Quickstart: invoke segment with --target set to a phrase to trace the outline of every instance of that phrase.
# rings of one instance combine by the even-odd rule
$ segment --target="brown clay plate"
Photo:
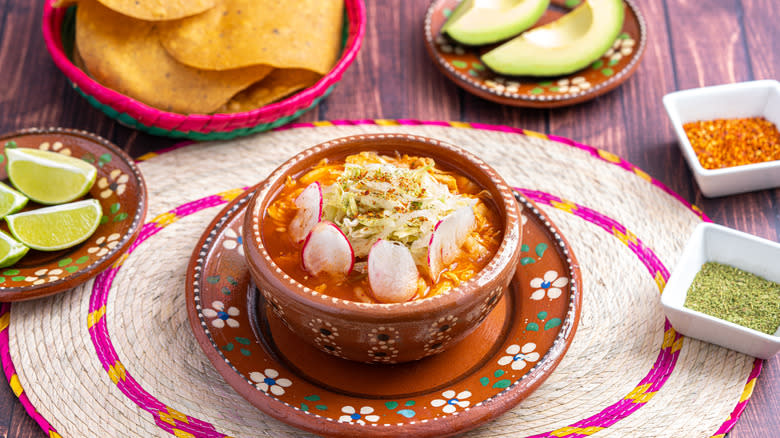
[[[571,105],[589,100],[610,91],[627,80],[637,69],[647,42],[646,27],[642,15],[632,0],[624,0],[626,11],[623,28],[611,49],[587,68],[565,76],[544,78],[500,75],[490,71],[478,58],[498,44],[474,47],[461,45],[440,33],[441,28],[449,15],[458,4],[460,0],[435,0],[429,8],[424,23],[426,48],[438,67],[445,75],[467,91],[483,98],[503,104],[521,107],[548,108]],[[554,7],[549,9],[536,25],[542,25],[557,19],[567,10],[577,6],[581,0],[550,0]]]
[[[101,137],[86,132],[60,128],[26,130],[0,136],[0,158],[5,159],[5,149],[11,147],[44,149],[76,157],[91,163],[97,168],[96,183],[85,197],[99,200],[103,211],[101,222],[94,234],[86,241],[72,248],[53,252],[30,251],[12,267],[0,268],[0,302],[21,301],[47,296],[70,289],[92,278],[115,262],[138,236],[146,212],[147,202],[146,187],[141,174],[131,158],[119,148]],[[8,182],[5,165],[0,167],[0,178]],[[23,211],[31,210],[42,206],[30,201]],[[1,227],[7,232],[4,220]]]
[[[322,353],[299,339],[283,325],[274,312],[268,311],[262,297],[252,285],[243,254],[241,227],[247,202],[253,193],[252,188],[223,209],[204,232],[191,258],[186,277],[186,300],[190,324],[199,343],[217,370],[234,389],[263,412],[294,426],[327,436],[442,436],[464,431],[492,418],[512,407],[533,391],[552,373],[572,341],[581,311],[581,280],[578,265],[566,241],[551,221],[529,200],[518,198],[524,207],[524,222],[522,258],[509,291],[477,330],[452,348],[438,355],[414,362],[394,365],[371,365],[344,360]],[[313,336],[326,332],[312,320]],[[376,333],[378,342],[388,338],[387,334]]]

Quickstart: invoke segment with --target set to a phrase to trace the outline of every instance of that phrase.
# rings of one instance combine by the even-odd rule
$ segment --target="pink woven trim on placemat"
[[[238,189],[203,198],[180,206],[153,219],[144,225],[138,238],[130,247],[125,256],[113,266],[96,277],[90,298],[88,324],[90,335],[100,361],[112,381],[125,396],[132,400],[135,404],[153,415],[158,426],[171,434],[179,436],[184,432],[200,437],[224,437],[225,435],[218,433],[213,425],[193,417],[185,415],[159,401],[142,387],[124,367],[111,342],[104,316],[109,291],[113,281],[124,261],[138,246],[167,226],[181,218],[205,209],[226,203],[245,189]]]
[[[115,351],[103,317],[112,281],[121,267],[120,263],[96,278],[89,308],[92,340],[101,363],[111,379],[123,393],[140,407],[153,414],[157,425],[172,434],[181,431],[204,437],[225,436],[218,433],[214,425],[185,414],[163,404],[139,385],[132,376],[129,370],[125,369]],[[655,363],[648,373],[629,394],[592,417],[584,419],[565,427],[534,436],[533,438],[574,437],[584,437],[608,427],[631,414],[646,404],[663,386],[674,369],[684,337],[676,333],[667,319],[664,326],[664,340]],[[617,221],[591,209],[540,191],[516,189],[536,202],[558,208],[596,225],[624,242],[641,261],[658,284],[660,292],[670,273],[652,251],[643,244],[641,240]],[[182,217],[225,202],[231,197],[221,194],[186,204],[156,218],[145,226],[139,238],[127,253],[132,252],[139,244]],[[760,372],[761,360],[756,360],[751,376]],[[240,193],[233,190],[232,195]]]
[[[96,277],[90,304],[90,319],[94,325],[90,330],[92,339],[104,368],[123,393],[141,407],[153,414],[157,425],[173,435],[179,431],[205,437],[224,437],[210,424],[185,415],[161,403],[139,386],[122,365],[114,350],[102,317],[95,321],[96,316],[104,314],[107,295],[111,284],[126,255],[113,267]],[[535,437],[584,437],[599,429],[608,427],[639,409],[662,387],[674,367],[683,338],[674,331],[666,319],[664,342],[655,364],[648,374],[631,393],[598,414],[561,429],[538,435]],[[425,125],[480,129],[513,133],[553,140],[590,152],[594,156],[636,174],[662,189],[689,208],[704,220],[709,221],[702,211],[689,203],[662,183],[652,178],[635,166],[608,152],[560,137],[546,135],[507,126],[435,121],[397,120],[347,120],[298,124],[283,128],[352,125]],[[618,222],[595,211],[542,192],[520,189],[522,193],[535,201],[561,209],[595,224],[619,238],[638,256],[662,289],[669,273],[650,249],[645,247],[639,239]],[[137,240],[128,251],[128,255],[141,243],[178,218],[224,203],[238,194],[241,190],[208,197],[180,206],[146,224]],[[0,306],[0,354],[9,384],[14,388],[18,381],[10,358],[7,329],[10,305]],[[746,406],[763,362],[756,358],[741,399],[728,418],[716,432],[715,437],[728,432],[734,425]],[[18,396],[29,414],[35,418],[45,432],[57,434],[28,401],[19,385]],[[192,143],[178,144],[167,150],[175,150]]]
[[[56,431],[40,413],[34,407],[25,393],[23,388],[20,383],[13,363],[10,356],[9,333],[10,315],[11,303],[0,303],[0,358],[5,376],[13,392],[23,406],[28,415],[33,419],[50,438],[56,438],[61,437]]]
[[[651,370],[627,396],[593,416],[558,430],[533,436],[529,438],[578,437],[586,437],[598,430],[608,427],[639,409],[653,397],[665,383],[675,366],[684,338],[672,328],[669,320],[665,318],[664,327],[664,341],[658,357]],[[653,252],[644,245],[642,241],[620,223],[592,209],[543,192],[514,188],[537,203],[548,205],[567,212],[598,226],[619,239],[632,250],[642,262],[656,281],[661,293],[670,273]],[[746,399],[743,392],[743,399],[737,404],[727,420],[718,429],[714,436],[726,433],[731,429],[747,404],[750,393]],[[752,388],[761,370],[763,361],[755,358],[753,367],[746,383],[746,389],[752,393]]]

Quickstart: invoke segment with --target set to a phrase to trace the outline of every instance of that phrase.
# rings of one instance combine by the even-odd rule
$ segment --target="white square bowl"
[[[695,229],[661,295],[661,302],[665,313],[675,330],[682,334],[764,359],[770,358],[780,350],[780,327],[773,336],[748,328],[684,307],[688,289],[698,271],[705,262],[716,262],[733,266],[771,281],[780,282],[780,244],[726,227],[710,223],[701,223]]]
[[[780,160],[719,169],[705,169],[700,163],[682,126],[689,122],[728,118],[763,117],[780,128],[780,82],[773,80],[761,80],[678,91],[663,96],[663,103],[675,130],[683,154],[703,195],[709,197],[714,197],[776,187],[780,187]]]

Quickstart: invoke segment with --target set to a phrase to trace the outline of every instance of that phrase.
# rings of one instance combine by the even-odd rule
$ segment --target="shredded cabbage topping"
[[[407,246],[411,251],[416,264],[425,265],[430,237],[437,223],[458,208],[467,205],[473,207],[479,199],[452,193],[447,185],[437,179],[432,172],[434,168],[432,160],[419,160],[417,167],[407,168],[392,164],[374,154],[370,160],[379,162],[346,163],[343,171],[334,184],[323,187],[323,219],[334,222],[345,234],[350,242],[357,257],[365,257],[374,243],[379,239],[397,241]]]

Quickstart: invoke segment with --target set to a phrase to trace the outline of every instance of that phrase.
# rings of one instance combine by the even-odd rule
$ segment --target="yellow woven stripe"
[[[645,392],[650,388],[651,384],[645,384],[637,387],[628,394],[624,399],[631,400],[635,403],[644,403],[650,400],[654,396],[656,392]]]
[[[379,126],[398,126],[401,124],[395,120],[387,119],[377,119],[373,121],[375,122],[374,123]]]
[[[664,332],[664,337],[662,345],[662,349],[672,347],[676,333],[673,328],[670,328]]]
[[[569,201],[565,201],[560,202],[556,201],[552,201],[550,202],[551,206],[569,213],[573,213],[577,208],[577,206],[573,203]]]
[[[312,124],[317,127],[325,127],[332,126],[334,125],[330,122],[326,121],[316,121],[312,123]]]
[[[174,419],[184,423],[188,423],[188,420],[186,416],[182,413],[168,406],[166,406],[166,408],[170,417]]]
[[[757,379],[753,378],[746,384],[744,389],[740,398],[740,402],[744,402],[750,398],[754,388]]]
[[[678,351],[682,348],[684,338],[682,337],[681,337],[677,339],[672,346],[671,353],[674,353]]]
[[[50,430],[49,433],[49,438],[62,438],[61,435],[56,432],[52,430]]]
[[[10,320],[10,312],[6,312],[1,318],[0,316],[0,332],[4,331],[9,326]]]
[[[710,438],[725,438],[726,435],[724,434],[716,434],[718,435],[714,435]]]
[[[548,135],[534,131],[523,129],[523,134],[527,136],[532,137],[538,138],[546,140],[548,139]]]
[[[450,120],[449,125],[455,128],[470,128],[472,127],[471,124],[466,122],[451,121]]]
[[[592,426],[584,428],[574,427],[570,427],[568,426],[563,428],[552,431],[550,434],[557,437],[564,437],[570,435],[576,434],[583,435],[591,435],[604,429],[603,427]]]
[[[175,213],[169,212],[161,214],[154,218],[151,222],[158,224],[161,228],[169,225],[173,223],[178,220],[178,218]]]
[[[124,381],[126,378],[126,372],[125,368],[121,362],[117,361],[114,365],[109,367],[108,374],[114,384],[117,384],[120,380]]]
[[[166,413],[160,412],[158,412],[158,416],[160,420],[165,422],[173,426],[177,426],[175,421],[171,416]]]
[[[173,428],[174,436],[181,438],[194,438],[196,437],[192,434],[178,429]]]
[[[13,374],[9,380],[9,384],[13,392],[17,398],[21,395],[24,390],[23,389],[19,381],[18,376],[17,374]]]
[[[660,293],[663,293],[664,289],[665,289],[666,281],[663,277],[663,275],[660,270],[655,273],[654,279],[657,284]]]
[[[137,158],[137,161],[145,161],[158,156],[158,154],[154,152],[149,152]]]
[[[700,214],[703,214],[703,212],[699,207],[695,205],[691,205],[691,209],[696,212]]]
[[[236,189],[234,189],[223,192],[218,195],[219,196],[225,201],[231,201],[238,197],[240,195],[244,193],[244,190],[240,188]]]
[[[616,155],[610,152],[604,150],[598,149],[597,151],[600,157],[601,157],[607,161],[614,163],[618,163],[622,160]]]
[[[638,240],[637,236],[628,230],[624,233],[617,229],[613,226],[611,230],[613,235],[616,237],[627,246],[629,246],[629,243],[637,244]]]
[[[105,313],[106,309],[105,305],[89,314],[87,319],[88,329],[91,329],[94,325],[98,323]]]
[[[120,268],[127,259],[129,255],[128,253],[124,253],[116,260],[112,266],[112,267],[116,269]]]
[[[637,168],[635,168],[633,169],[635,174],[649,182],[652,182],[652,177],[643,171]]]

